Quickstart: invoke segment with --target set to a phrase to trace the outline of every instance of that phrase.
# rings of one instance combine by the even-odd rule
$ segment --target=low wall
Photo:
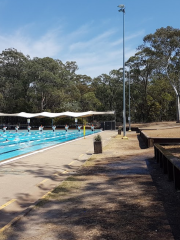
[[[131,130],[132,131],[137,131],[135,132],[140,133],[140,137],[142,138],[147,148],[152,147],[157,143],[158,144],[180,144],[180,138],[170,138],[154,137],[154,138],[147,135],[146,134],[143,130],[147,130],[145,131],[152,130],[158,130],[156,129],[144,129],[136,127],[132,127]],[[126,131],[130,130],[128,129],[130,128],[126,127]],[[121,129],[121,132],[123,132],[123,126]]]
[[[147,136],[144,132],[140,130],[140,135],[143,140],[148,148],[151,147],[155,146],[153,145],[157,143],[158,144],[171,144],[172,146],[173,142],[175,144],[180,144],[180,138],[159,138],[155,137],[155,138]]]
[[[180,159],[172,155],[168,150],[163,148],[164,147],[158,144],[154,144],[154,152],[155,158],[157,162],[160,166],[160,168],[162,168],[164,173],[169,175],[168,176],[169,181],[173,181],[174,183],[175,188],[179,190],[180,188]]]
[[[153,138],[152,138],[148,136],[142,131],[140,129],[140,136],[143,140],[147,148],[152,147],[154,146],[154,142]]]

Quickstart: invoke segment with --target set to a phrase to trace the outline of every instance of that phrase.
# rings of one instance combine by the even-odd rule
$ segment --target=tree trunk
[[[177,113],[177,123],[179,123],[180,121],[179,117],[180,115],[180,106],[179,99],[179,95],[176,95],[177,105],[176,103]]]
[[[45,110],[44,109],[44,104],[45,96],[44,98],[43,93],[42,91],[42,95],[41,106],[41,111]]]

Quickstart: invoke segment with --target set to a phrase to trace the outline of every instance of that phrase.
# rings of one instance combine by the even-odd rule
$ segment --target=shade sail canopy
[[[33,118],[43,118],[47,117],[52,118],[60,117],[58,118],[71,117],[77,118],[80,117],[88,117],[94,115],[108,115],[115,114],[115,111],[100,112],[92,111],[88,111],[86,112],[71,112],[53,113],[48,112],[34,113],[29,113],[23,112],[10,114],[6,113],[0,113],[0,117],[5,117],[7,116],[12,117],[16,117]]]

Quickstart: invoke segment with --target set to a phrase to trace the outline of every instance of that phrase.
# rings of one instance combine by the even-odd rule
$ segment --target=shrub
[[[101,136],[99,134],[95,136],[94,139],[95,142],[100,141],[101,141]]]

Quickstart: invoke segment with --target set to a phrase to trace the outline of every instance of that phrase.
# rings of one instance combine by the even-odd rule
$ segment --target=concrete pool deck
[[[0,179],[1,177],[0,186],[0,229],[1,229],[19,214],[35,202],[45,194],[63,181],[69,174],[73,174],[93,153],[93,139],[96,134],[94,134],[82,138],[50,147],[46,149],[42,149],[33,153],[19,157],[9,160],[12,162],[4,161],[0,168]],[[105,131],[100,133],[102,135],[103,145],[106,145],[110,138],[118,133],[114,131]]]

